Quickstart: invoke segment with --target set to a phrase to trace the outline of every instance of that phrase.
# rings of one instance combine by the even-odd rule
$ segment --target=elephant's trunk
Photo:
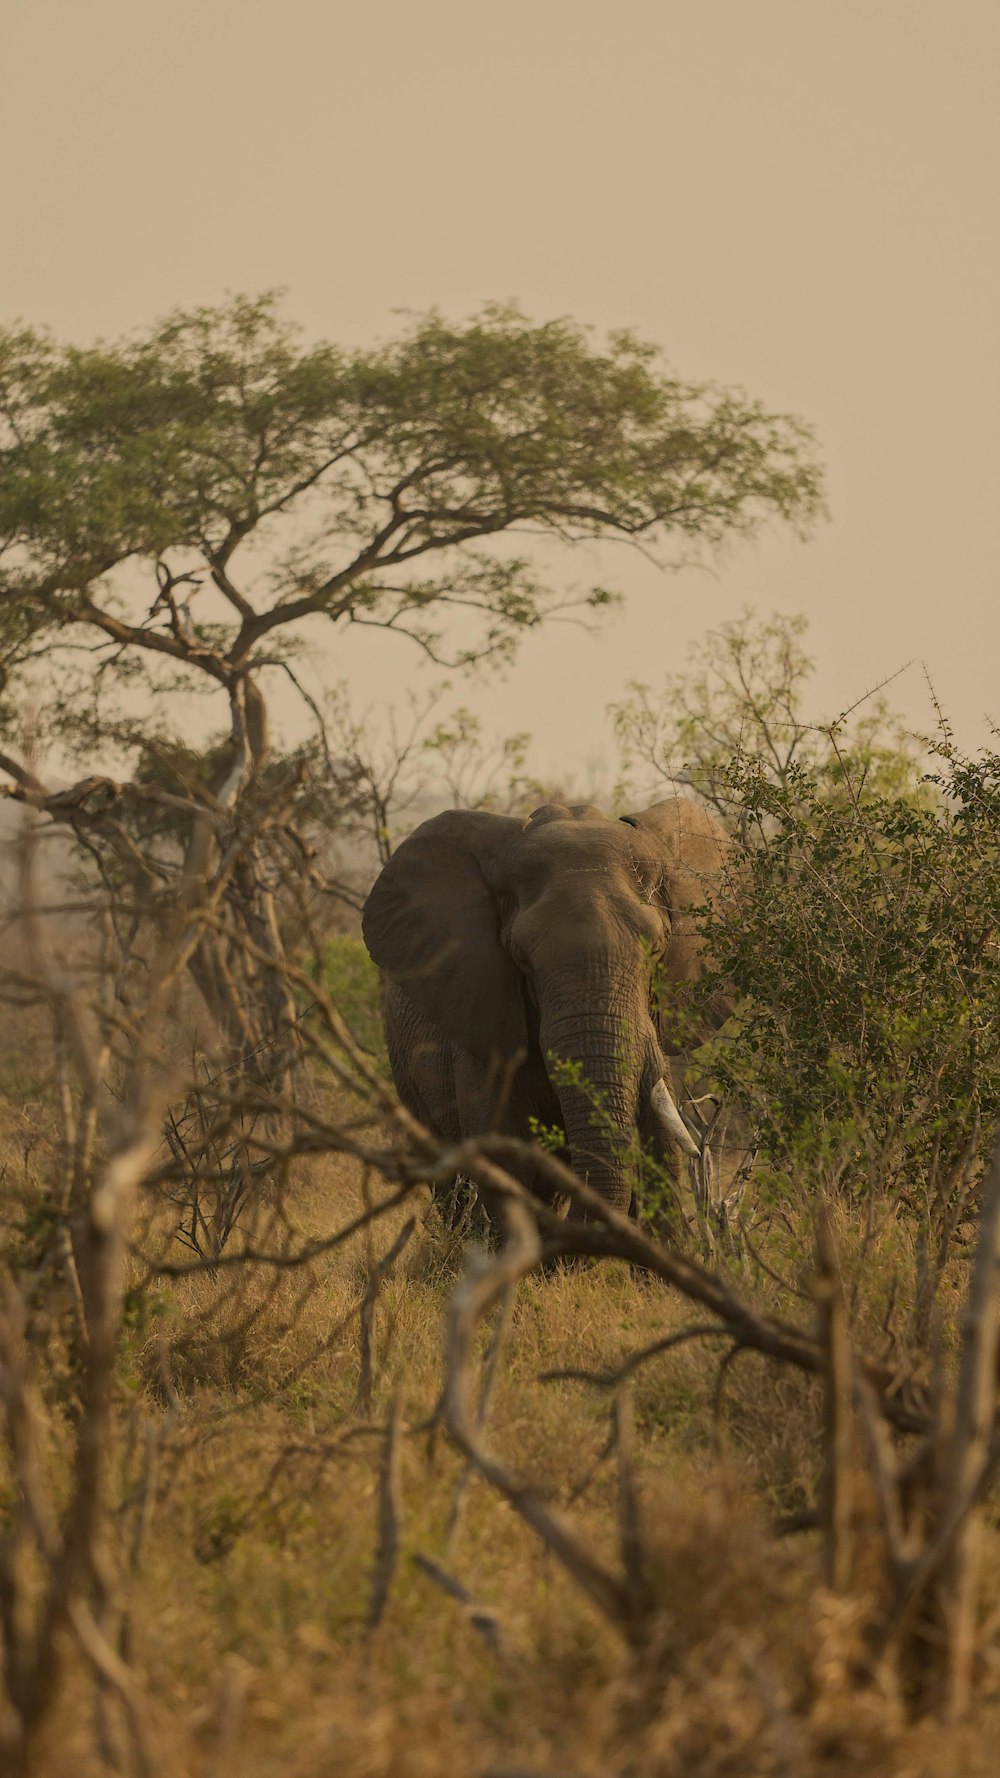
[[[632,1196],[639,1092],[648,1064],[645,1028],[649,1022],[644,1008],[629,1004],[619,1010],[611,999],[595,1014],[542,1018],[541,1043],[557,1093],[574,1168],[612,1207],[627,1213]]]

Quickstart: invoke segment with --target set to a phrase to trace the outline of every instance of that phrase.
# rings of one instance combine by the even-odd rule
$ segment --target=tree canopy
[[[711,546],[775,517],[804,529],[822,508],[821,477],[808,428],[734,392],[676,380],[652,347],[619,333],[601,347],[570,320],[534,325],[513,308],[489,307],[467,323],[451,324],[435,313],[409,322],[397,338],[368,351],[305,342],[270,295],[172,315],[145,335],[81,350],[25,328],[0,335],[0,597],[9,667],[24,655],[39,627],[89,625],[107,644],[174,659],[228,686],[274,658],[289,627],[310,618],[403,630],[438,658],[456,612],[471,620],[450,655],[464,661],[502,653],[568,595],[541,580],[524,540],[546,535],[568,545],[602,537]],[[146,568],[149,591],[133,572],[125,591],[123,564]],[[596,607],[612,595],[596,586],[582,597]]]
[[[0,763],[18,795],[73,829],[122,915],[119,949],[130,956],[143,919],[167,942],[182,909],[201,909],[187,955],[201,993],[239,1053],[286,1052],[297,1020],[286,977],[275,886],[289,882],[307,910],[318,809],[351,807],[364,761],[334,760],[316,689],[311,690],[299,656],[323,633],[361,624],[407,634],[434,659],[460,665],[510,655],[519,635],[568,602],[598,608],[615,596],[603,585],[572,593],[538,568],[540,539],[562,548],[606,538],[703,550],[777,517],[803,530],[822,508],[821,476],[808,428],[735,392],[676,380],[652,347],[619,333],[602,345],[567,319],[535,326],[514,308],[489,307],[460,325],[434,314],[408,321],[394,340],[364,351],[306,342],[270,294],[172,315],[142,335],[81,350],[24,327],[0,334],[0,624],[8,739]],[[41,661],[44,671],[42,738],[61,737],[102,774],[52,792],[18,740],[18,673]],[[270,749],[267,698],[273,673],[289,676],[318,726],[316,742],[282,759]],[[191,709],[176,694],[206,690],[228,706],[211,739],[182,731]],[[442,758],[476,743],[467,725],[436,735]],[[270,1005],[266,1045],[257,1008]]]

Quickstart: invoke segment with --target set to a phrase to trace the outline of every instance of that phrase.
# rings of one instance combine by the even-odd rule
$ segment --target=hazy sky
[[[83,341],[146,324],[167,309],[279,285],[308,333],[362,345],[394,330],[394,310],[438,307],[459,318],[489,299],[515,298],[536,320],[566,314],[601,328],[627,325],[662,344],[679,375],[732,383],[815,424],[828,469],[832,521],[804,546],[776,531],[728,553],[715,572],[665,575],[623,549],[611,557],[628,608],[598,640],[568,629],[532,638],[505,682],[466,693],[499,728],[533,728],[548,767],[575,766],[608,750],[603,708],[634,675],[652,680],[683,663],[685,644],[744,605],[809,613],[820,669],[816,702],[832,713],[908,660],[925,661],[963,742],[985,739],[987,713],[1000,719],[997,488],[1000,481],[1000,6],[992,0],[472,0],[169,0],[5,0],[0,27],[4,227],[0,311]],[[329,674],[391,698],[431,675],[401,641],[369,634],[331,657]],[[930,721],[919,665],[890,692],[916,723]]]

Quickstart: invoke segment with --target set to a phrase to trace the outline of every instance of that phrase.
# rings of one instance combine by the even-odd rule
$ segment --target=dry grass
[[[1000,1711],[1000,1670],[987,1675],[975,1717],[960,1734],[912,1724],[890,1687],[858,1684],[863,1605],[825,1592],[815,1534],[776,1540],[771,1521],[815,1496],[819,1416],[817,1387],[747,1353],[730,1366],[720,1392],[718,1346],[694,1340],[639,1369],[632,1388],[652,1627],[641,1655],[617,1638],[513,1512],[475,1479],[452,1526],[462,1462],[432,1419],[440,1388],[443,1311],[461,1259],[427,1222],[378,1294],[370,1413],[360,1412],[358,1310],[369,1275],[402,1221],[400,1212],[349,1244],[296,1271],[235,1270],[156,1283],[135,1299],[122,1352],[115,1558],[123,1569],[138,1497],[147,1497],[149,1526],[126,1591],[154,1771],[192,1778],[414,1778],[507,1772],[598,1778],[836,1778],[857,1773],[912,1778],[992,1772]],[[610,1392],[581,1381],[539,1379],[551,1369],[607,1370],[633,1350],[692,1321],[690,1306],[617,1264],[532,1276],[518,1288],[489,1414],[489,1442],[609,1561],[613,1560],[618,1486],[608,1447]],[[364,1180],[347,1162],[310,1162],[279,1207],[265,1206],[258,1236],[296,1241],[344,1222],[361,1203]],[[37,1759],[46,1778],[89,1778],[107,1770],[94,1748],[91,1680],[70,1663],[68,1682]],[[396,1395],[401,1413],[400,1556],[382,1622],[368,1632],[384,1428]],[[889,1220],[874,1233],[839,1229],[846,1275],[859,1279],[858,1316],[878,1329],[905,1253],[905,1234]],[[18,1158],[19,1130],[36,1128],[14,1091],[4,1113],[7,1203],[31,1211],[32,1156]],[[134,1231],[144,1252],[177,1255],[171,1210],[154,1199]],[[15,1268],[43,1267],[44,1243],[28,1213],[7,1244]],[[46,1361],[53,1377],[69,1373],[56,1291],[46,1311]],[[768,1257],[793,1289],[808,1286],[807,1268],[790,1235]],[[427,1556],[465,1589],[471,1605],[449,1595],[413,1558]],[[52,1464],[59,1466],[60,1396],[53,1388],[47,1409]],[[774,1280],[755,1282],[786,1313],[791,1299]],[[496,1620],[494,1636],[479,1632],[475,1608]],[[1000,1547],[987,1543],[984,1561],[1000,1572]]]

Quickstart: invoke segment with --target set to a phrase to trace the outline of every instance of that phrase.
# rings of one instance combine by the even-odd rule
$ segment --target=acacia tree
[[[535,326],[515,310],[491,307],[464,325],[431,314],[369,352],[305,344],[268,296],[172,315],[146,335],[81,351],[25,329],[0,338],[0,627],[9,677],[44,665],[46,714],[103,771],[54,794],[12,744],[0,759],[16,794],[73,827],[111,874],[124,872],[161,924],[206,907],[189,961],[204,997],[238,1048],[248,1046],[247,991],[268,1006],[275,1031],[293,1018],[284,988],[273,894],[279,843],[295,848],[290,817],[309,761],[276,762],[269,736],[267,689],[283,674],[317,710],[300,663],[303,649],[358,624],[404,633],[434,659],[454,665],[509,655],[519,635],[568,602],[565,589],[542,582],[528,552],[531,538],[572,546],[603,537],[704,549],[776,516],[804,529],[821,509],[821,481],[808,428],[735,393],[674,379],[651,347],[620,333],[601,348],[568,320]],[[179,730],[180,696],[199,689],[228,710],[220,738],[199,752]],[[237,930],[254,951],[254,979],[241,989],[232,939]],[[576,598],[596,610],[615,595],[596,586]]]

